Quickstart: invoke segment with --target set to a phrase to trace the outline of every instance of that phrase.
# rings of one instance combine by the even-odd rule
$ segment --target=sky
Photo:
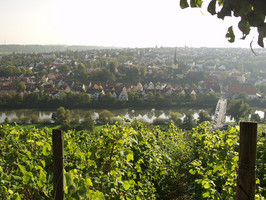
[[[256,44],[257,39],[256,30],[253,30],[250,35],[245,41],[239,39],[243,35],[238,31],[237,24],[240,19],[231,17],[224,20],[219,19],[215,16],[211,16],[206,10],[207,4],[204,4],[202,9],[194,8],[180,9],[179,4],[179,0],[0,0],[0,44],[34,44],[49,45],[53,44],[103,46],[122,47],[164,47],[238,47],[249,48],[250,42],[254,37],[253,48],[259,47]],[[228,42],[225,36],[227,28],[233,24],[236,35],[236,42],[232,44]]]

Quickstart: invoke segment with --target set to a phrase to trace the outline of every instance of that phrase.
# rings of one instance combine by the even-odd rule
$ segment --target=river
[[[139,110],[125,109],[117,109],[115,110],[110,110],[116,117],[118,116],[122,116],[127,119],[131,120],[131,121],[135,119],[142,119],[150,123],[153,122],[154,119],[159,118],[167,119],[169,116],[171,112],[178,112],[182,115],[182,119],[186,114],[192,114],[195,120],[196,119],[197,119],[199,115],[200,109],[168,109],[170,110],[162,109],[143,109]],[[45,110],[25,109],[21,109],[17,110],[5,110],[0,111],[0,123],[3,123],[6,117],[11,121],[16,118],[25,116],[29,116],[33,114],[38,115],[41,120],[46,119],[51,119],[52,113],[53,113],[57,110]],[[98,113],[102,111],[103,110],[93,110],[75,109],[71,109],[71,115],[74,116],[75,114],[79,114],[81,118],[85,116],[86,112],[90,111],[94,113],[94,117],[96,120],[98,116]],[[256,113],[260,115],[261,120],[264,116],[264,112],[261,110],[256,110],[255,114]],[[209,110],[205,110],[212,116],[214,115],[214,111],[210,109]],[[230,122],[233,120],[230,120],[230,116],[226,116],[226,122]]]

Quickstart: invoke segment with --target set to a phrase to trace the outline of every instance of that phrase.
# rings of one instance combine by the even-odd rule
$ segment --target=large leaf
[[[235,17],[242,16],[246,15],[252,11],[252,5],[247,1],[243,1],[240,3],[235,2],[235,4],[232,3],[232,1],[230,1],[230,5],[232,9],[233,11],[234,9],[234,15]]]
[[[246,20],[242,18],[240,22],[238,24],[239,29],[242,31],[243,35],[244,36],[240,39],[245,39],[248,34],[249,34],[250,30],[250,26],[247,20]]]
[[[183,9],[189,7],[189,5],[187,1],[188,0],[180,0],[180,7]]]
[[[190,0],[190,6],[193,7],[201,7],[201,6],[203,2],[203,0]]]
[[[207,10],[208,8],[208,12],[213,15],[217,14],[216,13],[216,4],[217,0],[212,0],[209,4]]]
[[[228,29],[226,36],[226,38],[230,38],[227,40],[231,43],[233,43],[235,40],[235,36],[233,31],[233,27],[231,25]]]
[[[259,36],[258,37],[258,42],[259,46],[264,47],[264,41],[263,40],[266,36],[266,23],[262,24],[264,25],[258,27]]]
[[[253,11],[254,12],[250,12],[247,18],[248,22],[249,22],[250,26],[257,27],[263,24],[265,19],[265,15],[256,13]]]
[[[225,16],[231,16],[231,13],[232,11],[228,0],[225,0],[223,4],[223,6],[220,12],[218,12],[217,17],[223,19],[224,19]]]

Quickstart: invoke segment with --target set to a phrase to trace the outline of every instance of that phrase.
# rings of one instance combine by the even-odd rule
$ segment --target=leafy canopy
[[[239,29],[243,35],[241,39],[245,39],[248,34],[250,33],[251,27],[257,28],[258,34],[258,44],[262,47],[264,47],[264,43],[263,40],[266,36],[266,25],[265,21],[266,9],[266,0],[211,0],[208,5],[207,11],[212,15],[217,15],[218,18],[223,19],[227,16],[233,17],[240,17],[241,19],[238,24]],[[180,0],[180,7],[183,9],[189,7],[196,7],[201,8],[204,0],[190,0],[190,5],[187,0]],[[231,43],[235,41],[235,37],[232,25],[228,29],[226,36]]]

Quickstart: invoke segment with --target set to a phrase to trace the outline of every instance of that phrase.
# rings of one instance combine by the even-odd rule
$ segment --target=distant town
[[[155,48],[94,49],[88,50],[70,50],[41,53],[28,53],[18,52],[0,53],[0,104],[2,108],[25,107],[47,107],[52,106],[56,107],[63,104],[67,107],[102,106],[106,107],[133,106],[155,106],[159,107],[176,106],[215,106],[219,97],[224,97],[230,99],[234,99],[240,96],[245,99],[253,106],[266,107],[266,49],[255,49],[254,52],[250,49],[197,48],[177,48],[157,47]]]

